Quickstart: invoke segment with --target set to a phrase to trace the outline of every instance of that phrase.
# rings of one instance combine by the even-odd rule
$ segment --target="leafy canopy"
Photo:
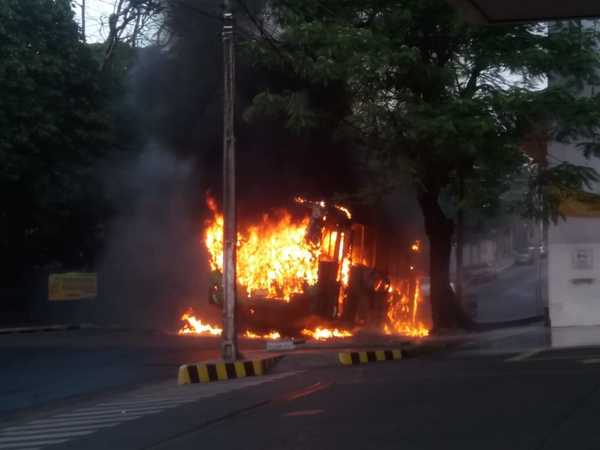
[[[547,139],[578,140],[583,134],[589,138],[586,149],[592,152],[597,141],[598,99],[578,95],[584,85],[599,85],[600,55],[596,51],[597,32],[574,21],[549,28],[542,23],[493,27],[472,26],[463,22],[454,9],[442,0],[361,1],[273,0],[270,5],[271,16],[261,34],[251,49],[261,63],[287,69],[299,77],[325,86],[342,82],[353,106],[348,114],[338,120],[340,129],[359,138],[363,146],[388,163],[385,167],[396,171],[402,166],[420,191],[437,195],[452,184],[458,175],[472,180],[471,186],[483,185],[489,201],[498,197],[498,192],[510,187],[510,177],[522,171],[528,161],[521,149],[523,141],[532,133],[544,133]],[[304,92],[266,92],[256,98],[254,110],[283,112],[289,116],[289,126],[304,127],[319,120],[319,115],[328,113],[308,104],[305,113],[299,112],[299,98],[307,98]],[[577,189],[597,176],[586,169],[563,165],[552,175],[535,178],[539,181],[553,182],[563,196],[565,192],[560,183],[567,174],[568,190]],[[561,80],[546,87],[547,74]]]
[[[0,201],[3,206],[0,215],[0,247],[4,255],[14,257],[14,270],[26,260],[41,263],[52,255],[59,257],[67,252],[77,255],[82,251],[75,245],[66,246],[60,239],[76,239],[80,230],[79,221],[88,219],[95,214],[88,200],[92,186],[90,174],[91,166],[104,149],[108,131],[103,101],[98,82],[98,68],[88,48],[82,43],[78,27],[73,18],[70,2],[66,0],[3,0],[0,4],[0,161]]]

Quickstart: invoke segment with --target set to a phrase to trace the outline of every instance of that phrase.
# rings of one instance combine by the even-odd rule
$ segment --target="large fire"
[[[182,315],[181,320],[184,321],[184,325],[178,332],[179,335],[209,336],[220,336],[223,330],[219,326],[208,324],[196,316],[192,310]],[[301,335],[317,340],[324,340],[334,338],[345,338],[353,336],[352,332],[346,330],[335,328],[333,329],[317,327],[313,330],[307,329],[302,330]],[[278,331],[271,331],[268,333],[257,333],[247,329],[240,337],[251,339],[276,340],[283,338]]]
[[[362,305],[356,319],[347,320],[348,327],[354,327],[356,323],[363,323],[388,335],[428,336],[429,332],[426,326],[418,320],[423,298],[415,267],[411,264],[408,278],[400,279],[393,286],[385,272],[377,271],[374,262],[366,254],[364,226],[352,223],[351,211],[343,206],[296,198],[296,203],[312,208],[312,214],[296,219],[286,210],[273,215],[264,215],[259,223],[239,228],[237,236],[237,277],[240,302],[244,302],[244,298],[274,300],[297,305],[295,296],[309,292],[308,288],[319,283],[319,270],[321,261],[328,268],[337,267],[337,273],[329,272],[338,287],[337,302],[333,313],[328,316],[324,315],[322,325],[295,331],[297,335],[316,340],[352,337],[353,331],[334,327],[345,311],[357,310],[357,301]],[[213,217],[206,223],[204,241],[209,253],[209,262],[212,272],[223,272],[223,232],[224,220],[214,200],[209,198],[208,205]],[[221,327],[207,323],[189,311],[181,317],[184,323],[178,334],[219,336],[223,333]],[[364,314],[367,285],[350,286],[350,274],[355,268],[365,274],[365,279],[358,275],[356,280],[377,279],[368,302],[374,309],[373,302],[386,306],[372,323]],[[239,335],[244,338],[272,340],[282,338],[281,332],[287,327],[272,324],[256,326],[263,331],[246,329]],[[410,253],[420,253],[421,242],[416,240],[409,247]]]
[[[305,288],[316,284],[318,280],[318,266],[321,247],[305,240],[310,219],[306,217],[299,221],[294,221],[289,213],[283,212],[277,219],[265,214],[260,224],[250,226],[237,234],[237,278],[239,283],[245,290],[246,296],[258,296],[289,301],[292,295],[304,292]],[[214,201],[209,200],[209,206],[213,213],[213,218],[208,224],[205,235],[205,242],[209,251],[211,270],[223,271],[223,216],[217,209]]]
[[[423,323],[418,321],[418,310],[423,301],[421,290],[420,281],[416,279],[411,297],[410,288],[406,284],[400,288],[390,287],[389,290],[388,305],[386,321],[387,322],[384,326],[384,333],[389,335],[396,334],[414,337],[424,337],[429,335],[429,330]]]

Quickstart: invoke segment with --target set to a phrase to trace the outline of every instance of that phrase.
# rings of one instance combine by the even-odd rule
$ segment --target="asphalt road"
[[[535,265],[515,265],[500,273],[496,280],[468,288],[467,292],[471,299],[475,301],[477,305],[475,320],[482,323],[489,323],[515,321],[543,315],[543,305],[536,296],[537,278],[537,269]]]
[[[172,381],[146,384],[128,391],[108,393],[100,398],[84,400],[41,412],[33,412],[0,427],[0,449],[99,450],[189,450],[201,448],[235,450],[390,449],[547,449],[598,449],[600,445],[597,417],[600,412],[600,347],[535,353],[464,356],[460,353],[440,354],[428,357],[354,367],[340,367],[331,362],[307,369],[299,357],[294,364],[281,365],[272,376],[206,385],[179,387]]]
[[[140,333],[121,331],[89,330],[74,331],[0,335],[0,420],[42,407],[47,408],[69,401],[124,389],[150,381],[171,378],[181,364],[218,357],[219,342],[218,338],[199,338],[172,336],[160,333]],[[243,343],[243,349],[256,348],[265,344],[247,341]]]

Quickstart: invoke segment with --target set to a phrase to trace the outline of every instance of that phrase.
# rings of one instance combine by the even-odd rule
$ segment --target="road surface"
[[[215,338],[197,338],[173,336],[160,333],[141,333],[122,331],[88,330],[74,331],[0,335],[0,419],[35,408],[50,406],[84,396],[91,396],[126,388],[153,380],[172,378],[179,365],[218,357],[219,340]],[[244,348],[257,348],[265,345],[261,343],[244,341]]]
[[[194,450],[199,448],[233,450],[408,449],[424,450],[445,448],[467,450],[546,449],[600,449],[600,434],[597,430],[597,418],[600,411],[600,348],[579,349],[485,354],[470,354],[459,351],[412,359],[353,367],[340,367],[333,361],[316,366],[303,366],[301,357],[293,364],[281,364],[270,376],[235,381],[180,387],[175,384],[175,378],[145,382],[129,389],[107,390],[93,398],[80,398],[62,405],[33,409],[0,424],[0,449],[89,450]],[[105,374],[100,370],[90,377],[100,383]],[[38,380],[43,378],[43,370],[37,367]]]
[[[480,323],[491,323],[521,320],[543,315],[543,304],[536,295],[537,281],[537,269],[535,265],[513,265],[499,274],[496,280],[490,282],[469,287],[466,292],[470,300],[476,303],[476,309],[475,320]]]

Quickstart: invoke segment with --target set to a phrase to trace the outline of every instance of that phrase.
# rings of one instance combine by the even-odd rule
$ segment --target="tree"
[[[352,99],[350,113],[338,119],[339,132],[352,134],[369,151],[385,162],[386,171],[403,169],[415,187],[430,245],[431,298],[434,328],[445,329],[468,324],[468,319],[462,311],[449,285],[449,260],[455,220],[440,204],[441,195],[452,190],[459,176],[469,185],[482,185],[485,196],[503,190],[511,174],[521,171],[526,160],[519,144],[532,132],[542,129],[548,138],[572,139],[584,133],[597,143],[598,99],[574,95],[583,83],[597,85],[600,60],[595,45],[599,35],[592,29],[583,29],[578,22],[568,22],[550,32],[546,26],[538,24],[485,27],[469,26],[444,0],[356,0],[333,2],[318,0],[273,0],[270,4],[270,31],[265,27],[251,49],[262,64],[287,70],[301,78],[324,87],[342,84]],[[297,98],[306,98],[306,93],[288,89],[277,92],[265,91],[254,100],[263,110],[280,111],[292,118],[312,117],[313,122],[331,114],[306,101],[303,105],[309,112],[299,113]],[[531,188],[537,191],[540,183],[551,184],[555,199],[577,190],[597,176],[593,171],[566,164],[554,169],[546,168]],[[548,88],[540,88],[549,73],[559,76],[562,83]]]
[[[91,169],[105,148],[110,133],[98,84],[98,68],[88,48],[83,44],[68,0],[7,0],[0,3],[0,178],[0,248],[5,259],[12,261],[9,272],[1,274],[10,281],[24,268],[57,260],[72,266],[80,265],[92,248],[99,209],[89,198],[98,198]]]
[[[119,46],[119,44],[125,44],[135,48],[141,43],[161,44],[164,38],[164,23],[162,14],[164,10],[164,2],[160,0],[115,0],[114,5],[114,12],[108,17],[108,35],[105,44],[104,58],[102,62],[102,71],[110,66],[115,51]]]

